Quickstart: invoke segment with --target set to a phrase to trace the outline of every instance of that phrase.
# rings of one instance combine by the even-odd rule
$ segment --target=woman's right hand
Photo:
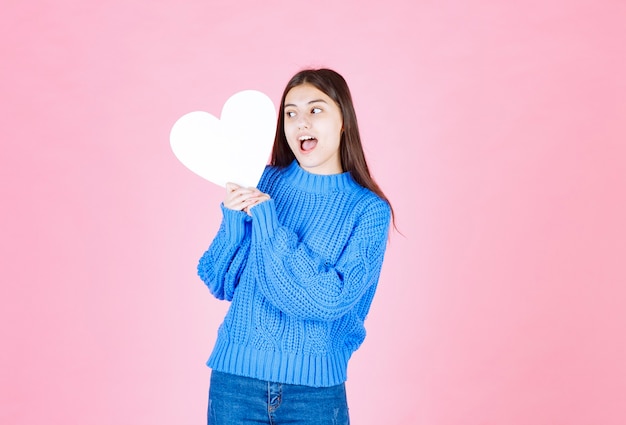
[[[226,195],[223,203],[225,207],[234,210],[249,212],[248,207],[255,205],[269,198],[270,197],[254,188],[244,188],[234,183],[226,183]]]

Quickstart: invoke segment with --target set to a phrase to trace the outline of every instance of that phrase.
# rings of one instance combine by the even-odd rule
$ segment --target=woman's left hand
[[[255,188],[252,188],[253,192],[253,193],[250,197],[251,203],[244,208],[243,211],[247,213],[248,215],[252,215],[250,209],[257,205],[270,199],[271,199],[269,195]]]

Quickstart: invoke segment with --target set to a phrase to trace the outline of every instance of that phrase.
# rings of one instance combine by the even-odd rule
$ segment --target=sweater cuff
[[[225,207],[222,202],[221,206],[224,224],[224,229],[230,241],[235,244],[240,243],[244,238],[246,231],[246,223],[252,219],[243,211],[233,210]]]
[[[252,242],[259,242],[272,237],[275,230],[279,225],[276,212],[274,200],[270,199],[251,208],[250,210],[253,219],[252,226]]]

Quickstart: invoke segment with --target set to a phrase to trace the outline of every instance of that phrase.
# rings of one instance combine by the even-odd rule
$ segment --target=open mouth
[[[300,147],[301,151],[306,152],[308,152],[312,150],[316,147],[317,143],[317,139],[312,136],[301,136],[299,139],[300,143]]]

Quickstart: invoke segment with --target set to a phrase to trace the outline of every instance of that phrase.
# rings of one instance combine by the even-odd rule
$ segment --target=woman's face
[[[342,114],[339,107],[330,97],[310,84],[302,84],[291,89],[286,95],[284,111],[284,131],[290,148],[294,154],[301,167],[310,173],[327,175],[342,173],[342,169],[339,148],[343,123]]]

